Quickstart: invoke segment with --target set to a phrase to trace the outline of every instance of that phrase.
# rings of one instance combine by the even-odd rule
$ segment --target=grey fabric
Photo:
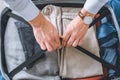
[[[97,75],[102,75],[103,73],[101,63],[98,62],[94,60],[78,50],[73,47],[66,47],[64,48],[63,48],[62,52],[62,56],[60,70],[60,74],[64,79],[65,77],[72,78],[82,78],[89,77]],[[98,56],[99,56],[99,48],[97,40],[95,35],[96,33],[95,27],[91,27],[87,32],[87,33],[84,38],[83,41],[82,45],[79,46],[81,46],[87,50],[93,53]],[[62,10],[62,17],[61,19],[63,27],[63,34],[66,30],[67,26],[70,22],[72,19],[76,17],[78,12],[81,9],[79,8],[64,8],[60,9]]]

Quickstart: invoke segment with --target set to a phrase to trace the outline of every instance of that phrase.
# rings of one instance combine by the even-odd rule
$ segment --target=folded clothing
[[[118,44],[118,39],[117,32],[114,26],[110,23],[106,21],[106,22],[100,25],[97,30],[97,34],[98,42],[100,47],[101,55],[102,59],[103,59],[108,62],[112,64],[117,66],[118,55],[117,52],[117,45],[115,44]],[[109,69],[108,72],[108,77],[110,77],[114,75],[115,75],[115,71],[111,69]]]

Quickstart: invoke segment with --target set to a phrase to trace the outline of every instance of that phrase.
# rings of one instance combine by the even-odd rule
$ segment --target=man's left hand
[[[77,47],[75,46],[81,45],[83,39],[88,29],[88,25],[84,24],[83,20],[78,16],[76,16],[70,23],[67,27],[65,34],[64,33],[63,38],[62,45],[65,46],[72,46]]]

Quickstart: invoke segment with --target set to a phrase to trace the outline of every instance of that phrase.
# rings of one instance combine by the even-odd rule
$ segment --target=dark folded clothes
[[[20,38],[23,48],[26,60],[27,60],[32,56],[35,54],[43,54],[43,55],[42,58],[44,55],[42,52],[42,51],[39,45],[36,41],[34,36],[33,31],[30,25],[26,24],[22,22],[19,21],[15,23],[18,30],[18,31]],[[26,67],[28,68],[32,67],[32,65],[34,64],[30,64],[30,65]]]
[[[108,22],[106,23],[104,23],[99,26],[101,27],[98,27],[97,32],[97,38],[99,42],[100,47],[108,47],[112,46],[118,42],[118,37],[117,32],[114,26]]]
[[[118,52],[117,49],[118,45],[117,47],[118,41],[118,37],[117,32],[114,26],[108,22],[107,22],[105,23],[104,23],[98,27],[97,32],[97,37],[100,48],[101,54],[102,59],[103,59],[108,62],[116,66],[117,66],[118,55],[117,52]],[[108,71],[108,77],[114,76],[116,74],[114,70],[110,69]]]

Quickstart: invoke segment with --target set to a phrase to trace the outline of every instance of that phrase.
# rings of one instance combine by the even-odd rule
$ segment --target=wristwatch
[[[82,19],[85,24],[90,25],[91,24],[93,20],[92,16],[82,14],[81,11],[79,11],[78,16]]]

